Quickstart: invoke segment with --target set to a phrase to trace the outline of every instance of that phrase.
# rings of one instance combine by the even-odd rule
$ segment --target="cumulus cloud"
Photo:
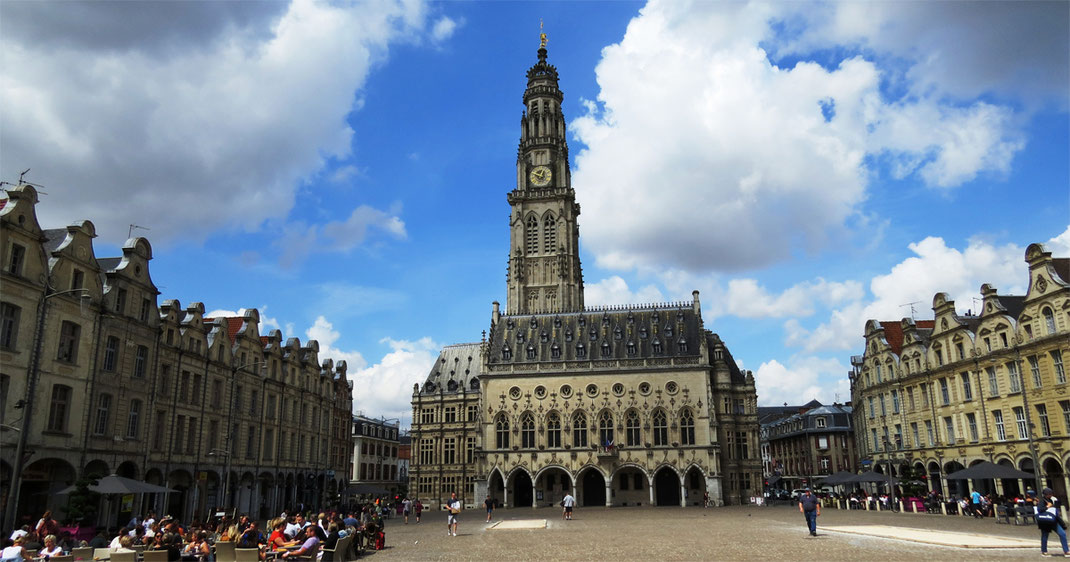
[[[932,299],[937,292],[947,293],[956,303],[957,311],[977,310],[980,286],[985,283],[991,284],[1002,294],[1025,294],[1028,281],[1024,261],[1025,248],[1016,244],[998,245],[981,238],[971,238],[963,249],[952,248],[940,237],[929,237],[908,246],[914,255],[893,266],[888,273],[872,277],[867,297],[851,301],[831,311],[829,319],[813,328],[806,328],[797,318],[785,321],[785,344],[812,352],[823,350],[846,350],[858,348],[861,342],[864,323],[868,320],[898,320],[905,317],[932,318]],[[1064,231],[1044,244],[1058,255],[1070,255],[1070,226]]]
[[[268,305],[263,305],[257,309],[260,319],[260,323],[258,328],[260,335],[267,335],[269,331],[277,329],[282,330],[277,318],[267,316]],[[224,318],[243,317],[248,309],[241,308],[236,311],[225,309],[215,309],[205,313],[204,318]],[[283,332],[283,338],[288,337],[287,332]]]
[[[441,42],[450,38],[459,26],[459,22],[446,16],[443,16],[434,23],[431,30],[431,37],[434,42]]]
[[[344,163],[350,155],[354,133],[345,118],[361,104],[360,91],[374,65],[385,59],[389,46],[427,33],[427,10],[422,2],[333,3],[296,0],[288,4],[269,2],[164,2],[2,3],[0,104],[4,109],[4,126],[0,131],[0,177],[10,178],[30,166],[31,180],[45,185],[52,199],[38,209],[44,224],[63,224],[90,216],[104,238],[122,239],[124,226],[133,222],[153,228],[154,241],[208,234],[220,228],[257,229],[265,220],[286,218],[295,201],[295,191],[304,179],[317,175],[328,161]],[[403,227],[397,216],[377,219],[395,234]],[[357,207],[356,215],[371,216],[369,208]],[[339,219],[341,231],[354,220]]]
[[[770,61],[770,52],[779,48],[775,26],[805,10],[792,4],[687,3],[652,1],[630,23],[622,42],[604,48],[596,73],[600,90],[596,101],[585,100],[586,112],[570,125],[584,148],[577,154],[574,181],[585,212],[584,239],[600,266],[616,269],[675,268],[693,271],[729,271],[771,264],[801,252],[815,252],[850,232],[852,221],[860,224],[870,179],[879,172],[917,180],[933,188],[950,189],[985,173],[1004,174],[1024,144],[1012,107],[978,99],[981,89],[964,101],[947,100],[931,87],[906,96],[889,96],[886,81],[903,73],[884,52],[871,56],[851,52],[829,67],[806,59],[780,66]],[[884,30],[853,16],[851,4],[829,7],[844,26],[855,25],[861,38]],[[919,64],[916,59],[899,57],[896,65]],[[804,30],[815,23],[802,19]]]
[[[849,367],[838,360],[806,356],[793,358],[786,365],[774,360],[762,363],[755,372],[755,383],[760,405],[801,405],[814,399],[827,404],[835,401],[844,402],[849,400],[850,392],[847,376]]]
[[[334,329],[334,325],[327,320],[325,316],[319,315],[313,325],[306,330],[305,334],[308,340],[316,340],[319,345],[319,357],[321,362],[327,358],[333,359],[336,364],[341,361],[346,361],[350,379],[354,378],[351,373],[365,368],[367,363],[362,354],[356,351],[347,351],[336,348],[335,344],[342,335]]]
[[[634,291],[629,288],[627,282],[619,276],[613,276],[601,280],[596,283],[584,285],[584,303],[588,306],[594,306],[616,304],[640,304],[665,302],[665,298],[657,287],[651,284]]]
[[[391,350],[377,363],[362,369],[351,375],[354,385],[354,411],[363,410],[366,414],[390,418],[395,417],[401,419],[401,427],[409,427],[411,423],[411,403],[413,384],[421,383],[430,370],[441,346],[426,336],[415,341],[386,339],[379,341],[388,345]]]

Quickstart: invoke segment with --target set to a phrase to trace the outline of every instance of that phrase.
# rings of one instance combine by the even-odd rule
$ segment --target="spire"
[[[547,52],[546,48],[547,42],[547,36],[543,29],[543,22],[540,18],[540,48],[538,52],[538,57],[541,63],[545,63]]]

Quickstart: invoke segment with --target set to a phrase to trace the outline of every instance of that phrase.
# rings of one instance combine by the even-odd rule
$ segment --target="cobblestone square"
[[[818,522],[818,537],[808,537],[803,516],[791,506],[767,507],[740,506],[712,509],[690,508],[579,508],[573,521],[563,521],[557,508],[497,510],[493,521],[546,519],[545,530],[489,530],[482,509],[463,512],[457,538],[446,535],[444,513],[427,512],[421,523],[404,525],[399,518],[387,521],[387,549],[369,555],[374,560],[740,560],[771,559],[816,560],[874,560],[889,556],[947,560],[1015,560],[1039,558],[1039,532],[1035,526],[998,525],[991,519],[978,520],[954,516],[880,513],[860,511],[824,510]],[[824,526],[858,526],[877,525],[944,531],[1032,540],[1033,547],[1026,549],[955,548],[907,541],[824,531]],[[1048,551],[1059,554],[1058,538],[1051,536]]]

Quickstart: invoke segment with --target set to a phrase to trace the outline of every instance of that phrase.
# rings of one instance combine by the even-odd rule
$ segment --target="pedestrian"
[[[800,496],[799,505],[800,512],[804,514],[808,527],[811,536],[817,536],[816,529],[817,518],[820,514],[820,503],[817,497],[813,495],[810,489],[806,488],[804,494]]]
[[[1041,493],[1043,497],[1044,501],[1050,501],[1053,505],[1056,510],[1056,513],[1061,513],[1061,503],[1059,499],[1055,496],[1053,490],[1050,488],[1047,487],[1043,488]]]
[[[412,501],[406,497],[402,502],[404,522],[407,525],[410,513],[412,505]]]
[[[447,521],[447,535],[450,536],[452,531],[452,536],[456,537],[457,535],[458,519],[461,508],[461,502],[457,498],[455,492],[453,492],[450,499],[447,502],[445,506],[448,512]]]
[[[569,491],[564,497],[561,502],[561,506],[563,507],[563,520],[572,520],[573,508],[575,504],[575,499]]]
[[[494,509],[494,500],[491,499],[490,495],[487,495],[486,500],[485,498],[484,504],[486,511],[487,516],[486,518],[486,522],[491,522],[492,517],[492,513]]]
[[[1035,518],[1038,526],[1041,532],[1041,550],[1042,556],[1049,556],[1047,549],[1048,536],[1053,530],[1059,536],[1064,556],[1070,556],[1070,549],[1068,549],[1067,538],[1065,530],[1066,526],[1065,522],[1061,519],[1056,506],[1051,499],[1046,498],[1043,500],[1043,507],[1037,506]]]
[[[416,499],[414,509],[417,525],[420,521],[423,508],[422,502],[418,499]]]
[[[970,496],[970,507],[972,511],[975,518],[979,518],[983,516],[982,502],[982,498],[980,492],[974,489]]]
[[[708,508],[710,503],[710,497],[708,491],[705,491],[703,497],[703,502],[704,508]]]

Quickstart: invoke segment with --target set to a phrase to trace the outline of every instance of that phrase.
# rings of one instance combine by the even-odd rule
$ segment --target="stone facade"
[[[906,466],[926,475],[929,487],[960,496],[976,486],[995,493],[1025,492],[1024,487],[1051,486],[1065,502],[1070,454],[1070,392],[1064,362],[1070,347],[1070,258],[1055,258],[1037,243],[1026,250],[1030,286],[1025,296],[1003,296],[989,284],[981,285],[981,310],[960,315],[946,293],[937,293],[933,299],[933,320],[870,321],[865,325],[866,353],[854,358],[851,380],[857,441],[863,458],[878,464],[890,462],[896,475]],[[1035,473],[1038,464],[1042,480],[946,481],[947,474],[984,460]]]
[[[581,505],[698,505],[707,492],[715,505],[744,502],[761,491],[754,375],[740,370],[720,337],[704,328],[697,290],[689,302],[584,308],[582,272],[579,260],[578,206],[571,184],[557,69],[548,65],[545,46],[538,51],[538,62],[528,71],[517,163],[517,186],[510,194],[510,253],[505,314],[494,302],[489,334],[480,342],[445,347],[423,385],[415,385],[413,397],[412,492],[433,506],[455,492],[468,503],[480,503],[488,494],[509,507],[554,505],[567,491],[575,494]]]
[[[375,419],[359,414],[353,417],[353,449],[352,470],[350,477],[350,484],[361,489],[377,488],[392,492],[398,488],[400,459],[399,420]]]
[[[54,494],[82,476],[115,474],[167,486],[177,492],[148,499],[156,511],[189,520],[220,504],[263,517],[297,503],[316,506],[336,498],[349,473],[352,390],[344,362],[319,361],[316,341],[285,340],[277,329],[262,336],[258,311],[249,309],[241,318],[205,318],[202,303],[157,302],[159,293],[148,271],[153,249],[145,238],[132,238],[124,244],[121,257],[96,258],[93,247],[94,227],[88,220],[57,230],[43,230],[36,219],[37,192],[31,185],[21,185],[8,191],[9,198],[0,210],[2,298],[0,306],[0,440],[4,450],[0,477],[5,494],[10,489],[19,431],[27,431],[17,513],[35,517],[48,508],[62,516],[64,502]]]
[[[858,468],[858,456],[855,448],[851,406],[836,404],[825,406],[816,401],[804,405],[791,408],[759,408],[763,457],[763,471],[770,487],[786,490],[815,485],[819,479],[840,471],[856,472]]]

